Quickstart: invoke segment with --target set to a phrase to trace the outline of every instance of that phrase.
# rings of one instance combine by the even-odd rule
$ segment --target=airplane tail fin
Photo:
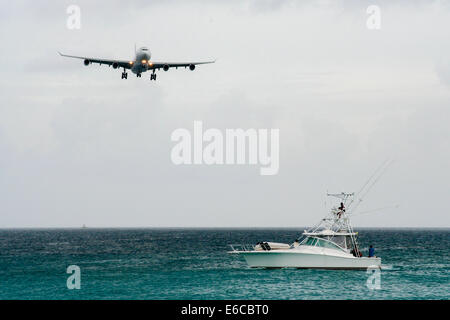
[[[135,55],[137,52],[136,42],[134,45]]]

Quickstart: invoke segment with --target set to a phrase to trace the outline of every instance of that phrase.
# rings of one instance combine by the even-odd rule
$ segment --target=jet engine
[[[87,66],[90,64],[90,60],[86,59],[84,61],[84,65]]]
[[[116,69],[119,67],[118,63],[116,62],[115,61],[112,65],[113,68]]]
[[[169,64],[168,66],[167,64],[163,66],[163,70],[166,71],[170,70],[169,69]]]
[[[189,67],[189,68],[191,71],[195,70],[195,66],[196,67],[194,64],[190,64]]]

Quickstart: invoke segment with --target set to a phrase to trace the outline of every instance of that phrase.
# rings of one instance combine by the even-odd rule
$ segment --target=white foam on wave
[[[392,265],[386,265],[382,264],[381,266],[381,270],[394,270],[394,266]]]

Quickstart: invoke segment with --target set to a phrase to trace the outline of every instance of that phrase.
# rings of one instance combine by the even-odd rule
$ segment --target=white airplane
[[[165,72],[174,67],[177,69],[180,67],[188,68],[191,70],[195,69],[196,65],[213,63],[216,61],[192,62],[157,62],[151,61],[151,53],[147,47],[142,47],[135,51],[135,60],[124,60],[102,59],[68,55],[58,52],[61,56],[80,59],[83,59],[86,66],[92,63],[104,64],[113,67],[114,69],[123,68],[122,79],[127,79],[128,74],[125,70],[130,69],[139,78],[143,72],[151,70],[153,71],[150,77],[150,80],[156,80],[156,75],[155,71],[162,68]]]

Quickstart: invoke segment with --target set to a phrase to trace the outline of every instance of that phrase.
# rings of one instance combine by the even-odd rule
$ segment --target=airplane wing
[[[97,63],[101,65],[104,64],[110,66],[112,65],[115,68],[122,68],[129,69],[131,68],[133,63],[127,60],[120,60],[102,59],[86,57],[78,56],[67,55],[60,52],[58,52],[61,56],[66,57],[79,59],[83,59],[84,60],[84,64],[87,65],[91,63]]]
[[[197,65],[215,63],[216,59],[211,61],[195,62],[157,62],[151,61],[151,64],[150,64],[148,69],[161,69],[161,68],[167,71],[169,67],[170,68],[176,67],[174,68],[182,67],[187,68],[188,66],[191,70],[195,69],[196,64]]]

